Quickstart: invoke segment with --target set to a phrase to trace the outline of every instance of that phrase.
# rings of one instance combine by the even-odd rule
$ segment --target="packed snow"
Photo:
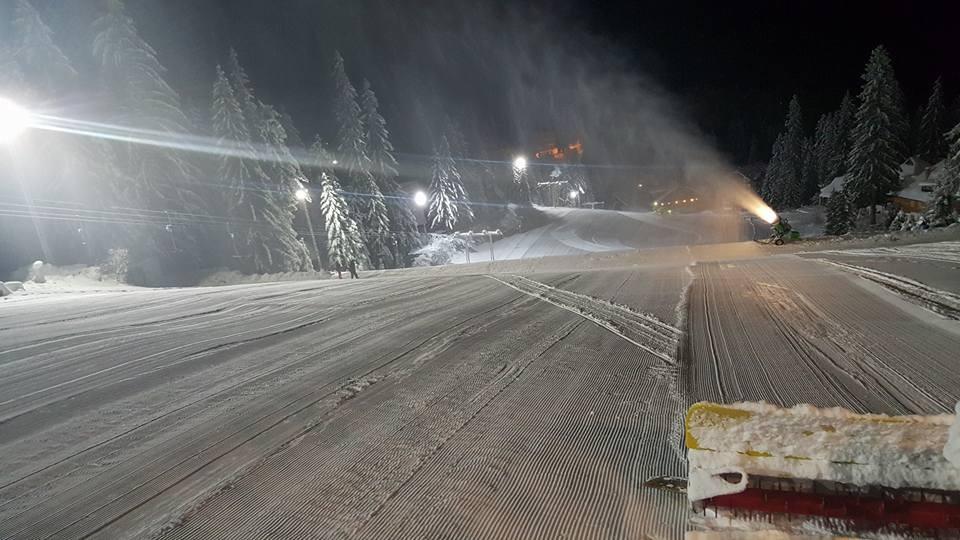
[[[871,257],[879,256],[897,258],[922,259],[937,261],[942,261],[960,264],[960,241],[947,241],[941,242],[900,246],[886,246],[863,249],[854,249],[839,251],[827,251],[823,253],[834,253],[838,254]]]

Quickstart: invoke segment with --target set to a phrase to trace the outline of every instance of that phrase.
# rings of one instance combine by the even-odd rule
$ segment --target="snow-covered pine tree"
[[[836,132],[835,136],[836,146],[831,153],[831,169],[828,181],[832,181],[832,179],[845,174],[848,169],[848,158],[851,145],[852,131],[855,121],[855,117],[856,107],[850,93],[846,92],[843,97],[837,115],[835,128]]]
[[[191,126],[181,107],[180,97],[164,78],[165,69],[160,63],[154,50],[139,34],[133,21],[124,13],[122,0],[109,0],[107,12],[94,23],[95,36],[93,50],[104,87],[112,96],[117,114],[106,121],[138,128],[176,134],[190,133]],[[187,153],[169,149],[122,143],[117,142],[114,149],[123,181],[113,189],[127,206],[149,209],[155,211],[201,213],[205,211],[204,199],[199,195],[198,170]],[[174,227],[171,231],[161,227],[135,229],[137,236],[130,240],[131,268],[143,271],[143,279],[149,279],[167,263],[182,268],[189,263],[202,266],[210,263],[210,250],[202,248],[202,238],[209,232],[199,225]],[[177,237],[175,245],[170,237]]]
[[[333,167],[323,166],[318,169],[316,182],[320,185],[320,205],[327,237],[328,262],[334,268],[346,268],[354,259],[360,267],[367,264],[366,250],[356,223],[350,215],[350,209],[343,195]],[[333,160],[319,140],[310,148],[318,163],[328,164]]]
[[[459,222],[472,220],[474,216],[462,184],[462,180],[455,161],[450,154],[449,142],[445,136],[441,136],[439,146],[435,151],[432,170],[432,178],[430,186],[430,199],[428,209],[428,220],[432,229],[437,230],[453,231]]]
[[[217,76],[213,89],[212,120],[214,132],[228,152],[224,152],[218,170],[218,177],[229,186],[227,207],[232,219],[231,228],[236,240],[236,248],[245,262],[245,270],[261,273],[303,270],[306,255],[303,243],[293,234],[287,208],[276,204],[276,188],[264,171],[250,142],[250,138],[241,106],[236,98],[231,85],[221,67],[217,66]]]
[[[356,90],[345,71],[344,59],[338,51],[334,51],[333,76],[335,85],[334,108],[334,114],[337,124],[337,157],[341,170],[345,171],[351,183],[347,188],[356,189],[367,182],[360,178],[370,173],[371,166],[370,161],[366,152],[364,127]],[[351,185],[355,183],[360,185]]]
[[[938,77],[935,82],[930,96],[921,116],[917,144],[917,154],[930,164],[935,163],[947,155],[948,148],[947,139],[943,136],[946,129],[946,111],[943,100],[942,79]]]
[[[826,218],[825,233],[829,235],[842,235],[848,232],[851,219],[851,212],[847,197],[843,191],[835,191],[828,201],[826,209]]]
[[[960,122],[951,131],[946,134],[945,138],[949,145],[946,163],[946,174],[938,178],[933,197],[926,211],[926,217],[929,222],[936,226],[946,225],[957,221],[957,214],[956,205],[958,201],[957,195],[960,190]]]
[[[891,62],[891,69],[885,73],[887,77],[887,85],[893,88],[893,106],[890,113],[894,130],[897,136],[896,141],[898,143],[897,152],[898,163],[901,163],[914,151],[915,143],[911,138],[912,134],[910,116],[906,108],[906,100],[901,87],[895,77]]]
[[[248,135],[248,141],[260,150],[260,167],[268,180],[269,190],[264,193],[263,203],[275,219],[272,223],[277,229],[272,233],[280,242],[273,248],[277,250],[274,257],[279,257],[278,266],[300,270],[311,267],[309,251],[303,241],[298,239],[293,224],[298,205],[295,196],[296,191],[305,187],[306,177],[287,145],[287,133],[283,126],[281,115],[273,107],[262,102],[256,98],[250,79],[240,63],[235,49],[231,48],[228,59],[229,73],[228,80],[243,114]]]
[[[429,225],[432,230],[438,230],[453,231],[459,217],[458,209],[451,195],[452,191],[449,186],[450,181],[446,166],[446,157],[442,154],[444,147],[448,148],[445,137],[441,135],[442,145],[434,151],[431,182],[429,189],[429,202],[427,214]]]
[[[387,208],[388,223],[394,226],[388,237],[391,240],[384,245],[371,246],[381,251],[387,247],[393,267],[404,267],[407,254],[419,245],[416,219],[410,206],[408,197],[401,193],[397,182],[398,172],[398,164],[394,154],[394,148],[390,139],[385,118],[380,114],[378,101],[369,81],[365,80],[360,98],[362,122],[365,128],[365,136],[366,150],[371,163],[371,172],[382,193],[390,197]],[[386,257],[382,257],[384,263],[391,263]]]
[[[369,249],[372,263],[378,267],[382,266],[383,256],[389,253],[386,248],[390,233],[390,221],[384,196],[372,173],[372,164],[367,153],[364,124],[356,90],[346,73],[343,58],[337,50],[334,57],[333,76],[335,84],[334,112],[338,127],[338,161],[349,180],[348,188],[356,194],[349,202],[354,215],[360,216],[360,228]]]
[[[784,134],[782,133],[777,136],[773,145],[771,157],[768,163],[761,192],[761,196],[767,203],[776,208],[781,208],[783,205],[785,157],[784,156]]]
[[[394,149],[390,140],[385,118],[379,113],[379,102],[368,80],[364,80],[360,99],[361,107],[361,123],[365,129],[364,139],[366,152],[371,164],[370,170],[383,191],[391,193],[397,189],[396,179],[398,175],[396,159],[394,155]]]
[[[833,180],[833,170],[832,165],[836,161],[835,156],[841,151],[838,139],[838,114],[834,112],[822,114],[818,120],[815,130],[813,144],[813,149],[814,171],[816,187],[821,187]]]
[[[804,140],[802,122],[802,115],[798,98],[795,94],[790,102],[784,125],[784,129],[777,138],[768,167],[762,192],[763,199],[778,209],[800,206],[805,190],[803,184],[804,156],[803,152]]]
[[[815,143],[813,137],[808,137],[803,140],[801,166],[801,190],[799,204],[807,204],[813,197],[818,190],[819,186],[818,163],[815,151]]]
[[[240,63],[236,49],[231,47],[228,53],[227,72],[230,85],[234,90],[235,98],[239,104],[246,120],[247,128],[254,141],[258,135],[258,125],[260,112],[249,77],[245,70]]]
[[[804,192],[803,185],[803,150],[804,142],[802,114],[798,96],[794,95],[790,102],[785,125],[783,148],[785,163],[783,182],[784,189],[782,203],[784,207],[793,208],[802,205]]]
[[[452,156],[448,154],[446,160],[448,183],[452,190],[451,195],[459,209],[459,222],[469,222],[475,219],[468,195],[465,189],[462,176],[460,172],[456,161]]]
[[[864,82],[859,98],[860,103],[855,116],[855,125],[852,131],[852,145],[848,159],[848,179],[845,189],[851,203],[856,208],[870,207],[871,225],[876,225],[876,205],[884,203],[888,193],[899,187],[899,168],[902,146],[900,142],[897,123],[897,89],[892,85],[893,73],[889,57],[881,45],[872,51],[862,78]]]
[[[459,122],[447,114],[444,121],[443,132],[446,136],[449,143],[450,153],[454,168],[461,180],[460,184],[465,193],[484,193],[485,189],[484,182],[486,174],[483,163],[467,159],[470,154],[470,148]]]

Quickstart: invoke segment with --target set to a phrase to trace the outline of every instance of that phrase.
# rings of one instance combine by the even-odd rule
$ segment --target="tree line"
[[[805,135],[799,98],[795,94],[790,101],[783,129],[776,138],[762,183],[761,196],[776,209],[795,208],[813,201],[821,188],[841,176],[846,177],[842,189],[831,196],[827,209],[827,234],[843,234],[849,230],[854,213],[862,209],[869,209],[871,226],[877,224],[876,207],[887,202],[888,194],[900,190],[900,167],[907,157],[915,156],[930,164],[946,159],[947,175],[938,179],[934,198],[927,211],[927,217],[933,224],[945,224],[955,217],[954,205],[960,182],[960,123],[950,129],[941,79],[935,81],[929,98],[912,125],[907,114],[902,91],[897,81],[889,54],[879,45],[871,53],[861,78],[863,83],[856,99],[844,94],[838,109],[824,114],[818,119],[812,135]]]
[[[383,268],[407,266],[409,253],[422,242],[409,195],[400,188],[397,156],[376,95],[368,80],[357,90],[338,51],[333,53],[330,71],[335,91],[332,113],[337,129],[336,141],[304,140],[288,114],[261,99],[234,49],[214,71],[208,108],[186,109],[152,46],[144,40],[120,0],[108,0],[106,9],[94,23],[88,52],[95,72],[82,74],[57,42],[54,32],[28,0],[15,0],[8,38],[0,44],[0,93],[24,104],[67,102],[83,94],[110,105],[95,116],[101,125],[125,127],[124,137],[77,137],[78,129],[32,131],[18,146],[18,174],[29,178],[24,205],[0,205],[1,237],[36,237],[44,252],[63,262],[97,259],[112,248],[123,248],[129,256],[128,276],[133,282],[163,284],[185,269],[224,267],[255,273],[290,272],[344,266],[353,260],[366,267]],[[451,232],[475,219],[467,185],[485,200],[505,200],[508,195],[488,165],[466,161],[467,145],[455,121],[448,118],[436,138],[426,212],[428,229]],[[166,142],[142,145],[130,132]],[[317,224],[316,233],[304,226],[309,217]],[[211,148],[189,148],[191,140]]]

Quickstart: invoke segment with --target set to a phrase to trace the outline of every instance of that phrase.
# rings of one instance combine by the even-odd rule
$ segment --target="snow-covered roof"
[[[895,193],[896,197],[918,201],[926,203],[933,199],[935,187],[935,182],[930,182],[923,178],[915,177],[906,184],[903,189]]]
[[[933,199],[937,183],[941,178],[945,178],[948,173],[945,159],[931,166],[926,164],[921,160],[917,159],[916,162],[923,167],[916,170],[916,173],[905,177],[901,176],[904,181],[902,189],[894,194],[894,196],[926,203]]]
[[[832,196],[835,192],[839,191],[843,191],[843,186],[845,183],[845,176],[838,176],[833,179],[830,183],[823,187],[820,191],[820,198],[828,198]]]

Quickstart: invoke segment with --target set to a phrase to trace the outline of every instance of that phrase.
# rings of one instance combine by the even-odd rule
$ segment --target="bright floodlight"
[[[513,167],[518,170],[522,170],[526,169],[527,165],[527,159],[523,156],[517,156],[513,161]]]
[[[577,190],[571,190],[569,193],[570,200],[571,199],[575,199],[578,197],[579,193]]]
[[[418,207],[422,207],[426,206],[427,202],[427,197],[426,193],[421,190],[416,192],[414,196],[414,202]]]
[[[309,200],[309,192],[304,188],[300,188],[295,191],[295,198],[299,201],[303,202]]]
[[[13,102],[4,98],[0,98],[0,143],[4,143],[11,142],[25,130],[30,125],[30,116],[27,111]]]
[[[337,164],[338,166],[338,160],[334,159],[333,161],[332,159],[332,164],[336,166]]]

